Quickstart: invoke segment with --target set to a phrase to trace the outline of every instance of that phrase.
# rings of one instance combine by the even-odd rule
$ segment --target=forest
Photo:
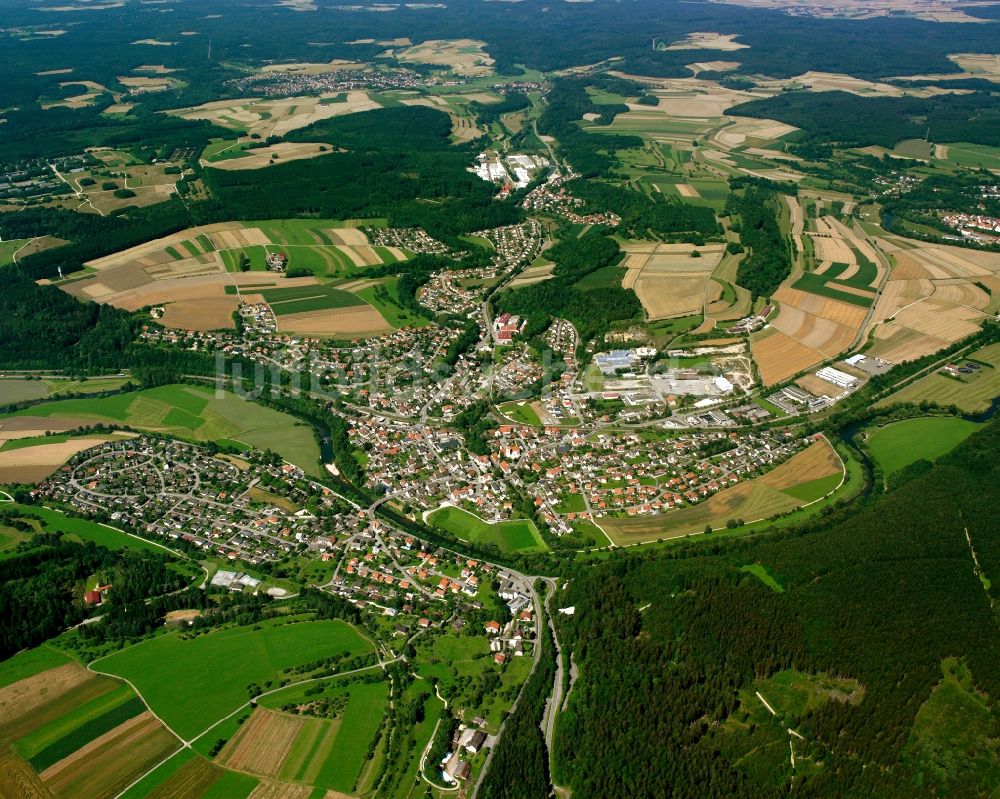
[[[733,191],[728,197],[725,212],[733,218],[732,229],[740,234],[740,243],[750,251],[738,266],[736,282],[753,293],[754,298],[770,296],[790,274],[792,266],[788,243],[779,228],[776,216],[779,196],[767,186],[749,183],[743,191]]]
[[[1000,718],[995,710],[971,712],[962,692],[939,692],[944,660],[956,657],[972,677],[966,688],[993,708],[1000,693],[1000,647],[993,608],[995,588],[977,578],[964,531],[968,530],[987,576],[1000,569],[995,520],[995,487],[1000,479],[1000,421],[992,423],[928,469],[858,508],[838,511],[794,529],[747,538],[718,539],[571,568],[569,587],[558,603],[577,607],[574,617],[558,617],[561,637],[581,671],[557,730],[554,778],[580,798],[655,797],[669,784],[679,797],[869,796],[873,797],[986,796],[995,786],[995,740]],[[857,687],[849,693],[819,691],[806,706],[794,693],[835,677]],[[755,686],[777,707],[774,721],[754,696]],[[751,565],[765,569],[779,591],[744,569]],[[789,690],[767,682],[780,673],[800,688]],[[796,730],[794,775],[789,763],[789,727]],[[914,722],[929,712],[941,713],[939,727]]]
[[[97,574],[113,586],[108,593],[108,613],[116,619],[115,623],[102,626],[102,636],[124,638],[149,631],[145,617],[154,611],[144,600],[185,587],[187,581],[177,572],[166,569],[169,558],[165,555],[127,550],[113,552],[90,543],[73,543],[54,531],[46,531],[21,544],[13,556],[0,561],[0,661],[23,649],[35,646],[82,621],[89,613],[83,601],[84,587],[89,576]],[[126,609],[131,609],[132,615],[126,619]],[[151,619],[154,624],[161,614]]]
[[[642,307],[633,291],[621,288],[620,282],[599,288],[582,288],[577,284],[584,278],[602,268],[613,266],[620,258],[620,250],[606,230],[594,228],[578,239],[570,237],[560,241],[546,252],[546,257],[556,262],[552,279],[515,289],[509,289],[501,293],[496,301],[498,310],[528,317],[528,329],[538,329],[552,317],[562,317],[574,323],[583,341],[602,335],[617,321],[641,318]]]
[[[966,142],[994,146],[1000,145],[1000,100],[995,93],[980,91],[964,94],[947,93],[931,97],[865,97],[841,91],[818,92],[792,91],[734,106],[727,111],[728,115],[775,119],[807,131],[805,142],[836,144],[847,147],[878,145],[891,149],[900,141],[908,139],[926,139],[936,142]]]
[[[214,199],[192,206],[198,222],[295,217],[347,218],[388,217],[392,226],[423,226],[431,235],[448,240],[460,234],[519,221],[524,215],[514,204],[493,201],[494,187],[466,170],[478,151],[471,144],[460,146],[450,144],[451,121],[447,115],[431,108],[403,106],[332,118],[289,133],[288,140],[328,142],[343,150],[316,158],[277,165],[264,170],[205,170],[204,177]]]
[[[621,104],[610,104],[600,105],[595,103],[585,89],[592,80],[562,78],[552,82],[552,87],[546,98],[546,103],[538,121],[538,130],[543,135],[550,135],[557,139],[560,152],[583,177],[587,178],[609,175],[617,162],[614,156],[616,150],[643,146],[643,140],[638,135],[604,134],[597,136],[579,127],[584,114],[592,113],[599,114],[596,124],[609,125],[617,114],[626,111],[627,107]]]
[[[660,237],[668,239],[680,239],[701,245],[705,238],[720,235],[721,229],[711,208],[684,203],[679,200],[648,196],[637,191],[598,181],[577,179],[567,185],[573,195],[586,201],[588,212],[613,211],[621,217],[621,226],[629,236],[637,238]]]

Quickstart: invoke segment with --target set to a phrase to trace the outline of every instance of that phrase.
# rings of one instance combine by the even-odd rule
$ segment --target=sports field
[[[173,435],[197,441],[235,440],[260,449],[270,449],[313,475],[320,475],[319,449],[311,429],[291,416],[248,401],[228,392],[219,397],[210,389],[198,386],[175,384],[101,398],[52,401],[33,406],[12,416],[0,416],[0,426],[8,419],[20,417],[71,419],[81,426],[100,422]]]
[[[346,623],[339,621],[308,621],[277,626],[258,625],[262,629],[230,628],[186,640],[179,634],[169,634],[136,645],[94,662],[95,669],[130,680],[157,714],[175,731],[186,738],[195,736],[248,701],[247,684],[262,685],[269,680],[277,683],[285,669],[346,651],[354,655],[371,651],[371,645]]]
[[[844,473],[843,463],[826,438],[822,438],[763,476],[742,482],[721,491],[702,502],[653,516],[629,518],[603,518],[600,523],[614,544],[621,546],[679,537],[704,532],[706,525],[714,530],[723,529],[731,519],[753,522],[790,511],[820,499],[832,492],[841,484]]]
[[[885,475],[890,475],[921,459],[933,461],[945,454],[978,429],[980,425],[955,417],[920,417],[890,424],[869,433],[868,446],[871,456],[881,467]]]
[[[541,426],[541,421],[538,415],[530,403],[526,402],[512,402],[501,405],[498,409],[503,415],[517,423],[530,426]]]
[[[437,510],[428,515],[427,519],[430,523],[450,532],[465,540],[475,543],[494,544],[504,552],[540,552],[548,550],[532,520],[505,521],[495,524],[489,524],[476,516],[459,508],[448,506]]]

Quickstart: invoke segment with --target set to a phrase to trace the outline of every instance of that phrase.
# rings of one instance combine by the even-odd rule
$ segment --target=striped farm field
[[[276,777],[305,723],[304,717],[285,714],[257,708],[219,755],[218,764],[238,771],[246,771],[265,777]]]
[[[305,690],[315,690],[315,685],[293,686],[262,699],[263,708],[258,708],[234,740],[238,750],[250,751],[258,738],[281,753],[281,762],[275,767],[273,754],[266,754],[261,762],[266,766],[253,765],[247,770],[287,783],[304,784],[345,793],[351,793],[367,761],[366,753],[384,719],[388,700],[388,686],[386,682],[339,684],[333,679],[320,692],[306,695]],[[347,697],[346,708],[334,719],[329,719],[281,713],[268,709],[334,697]],[[257,728],[280,731],[273,734],[262,735]],[[224,764],[234,768],[238,767],[230,758]],[[274,773],[262,774],[265,767]]]
[[[0,795],[11,796],[99,797],[116,795],[137,777],[178,749],[181,743],[146,708],[142,701],[129,686],[119,681],[93,674],[75,663],[68,663],[19,679],[0,690],[0,748],[6,752],[6,762],[0,774]],[[10,790],[12,780],[19,788]]]
[[[354,294],[324,285],[267,289],[260,291],[263,297],[271,307],[276,316],[315,311],[366,305],[365,301]]]

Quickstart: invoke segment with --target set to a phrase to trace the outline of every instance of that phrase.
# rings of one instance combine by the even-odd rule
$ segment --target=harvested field
[[[0,747],[0,799],[50,799],[51,795],[38,776],[25,760],[19,757],[8,747]]]
[[[324,337],[341,338],[359,338],[377,335],[392,331],[392,327],[375,308],[367,305],[328,309],[277,316],[279,331]]]
[[[943,406],[955,405],[966,413],[978,413],[986,410],[992,401],[1000,392],[1000,344],[993,344],[977,351],[968,356],[982,364],[991,364],[993,367],[983,367],[976,374],[958,379],[936,371],[910,384],[891,396],[877,403],[880,407],[901,402],[912,402],[931,401]]]
[[[347,93],[346,99],[338,102],[326,102],[333,97],[286,97],[274,99],[254,99],[214,101],[197,106],[174,110],[169,113],[188,119],[209,121],[218,125],[250,134],[257,133],[263,138],[273,135],[281,135],[331,117],[376,109],[382,107],[365,92],[353,91]]]
[[[107,441],[105,437],[86,438],[80,437],[57,443],[41,444],[0,452],[0,483],[39,483],[53,473],[76,453]]]
[[[293,785],[284,783],[263,781],[259,784],[249,796],[248,799],[308,799],[312,792],[312,787],[303,785]],[[329,799],[331,792],[327,792],[324,799]]]
[[[757,478],[757,482],[779,490],[787,489],[799,484],[842,472],[843,466],[839,457],[826,438],[821,438],[807,448],[769,473]]]
[[[260,169],[274,164],[315,157],[325,154],[334,149],[331,145],[315,143],[280,142],[269,146],[242,151],[245,155],[212,162],[202,162],[213,168],[225,170],[237,170]]]
[[[646,242],[627,243],[623,248],[627,254],[624,263],[628,270],[622,282],[622,288],[632,288],[642,304],[650,321],[677,316],[689,315],[702,310],[708,279],[724,254],[724,245],[710,245],[699,247],[683,244],[653,244]]]
[[[700,198],[701,196],[695,187],[685,183],[676,184],[677,191],[682,197],[691,198]]]
[[[218,762],[225,767],[273,778],[277,776],[305,722],[303,717],[280,713],[262,708],[257,708],[219,755]]]
[[[525,268],[509,285],[510,288],[517,288],[530,285],[550,279],[555,265],[551,263]]]
[[[88,425],[93,424],[93,420],[84,417],[62,418],[55,419],[46,417],[25,415],[26,416],[9,417],[0,421],[0,442],[16,439],[36,437],[49,432],[56,433],[64,432]]]
[[[94,797],[115,795],[140,775],[180,746],[178,740],[159,723],[151,713],[145,712],[89,743],[42,773],[42,781],[50,791],[58,797]]]
[[[768,335],[751,338],[751,350],[760,372],[761,380],[765,386],[774,385],[813,365],[821,362],[826,359],[822,353],[803,344],[780,330]]]
[[[224,772],[216,765],[200,757],[194,757],[148,795],[147,799],[184,799],[188,797],[201,797],[217,782]]]
[[[485,51],[486,42],[470,39],[459,39],[455,40],[431,40],[396,51],[387,52],[402,63],[421,63],[448,67],[457,75],[472,77],[491,74],[494,61]]]
[[[693,32],[688,34],[682,39],[662,48],[666,50],[699,50],[734,51],[747,48],[750,46],[734,41],[739,34],[723,34],[712,32]]]
[[[0,689],[0,735],[9,735],[5,725],[87,682],[95,680],[95,676],[77,663],[69,663],[19,681]],[[108,690],[111,686],[101,686]]]
[[[182,303],[175,302],[167,304],[159,321],[163,326],[179,329],[204,331],[220,329],[231,329],[235,327],[232,316],[239,306],[239,298],[235,296],[222,296],[217,297],[189,300]]]
[[[293,63],[269,64],[262,67],[261,72],[268,73],[309,74],[323,74],[358,67],[357,62],[340,59],[335,59],[327,63]]]
[[[780,304],[780,312],[772,323],[774,327],[805,347],[817,351],[827,357],[833,357],[848,348],[856,336],[859,328],[865,317],[865,309],[835,300],[827,299],[796,289],[785,286],[776,291],[773,298]]]

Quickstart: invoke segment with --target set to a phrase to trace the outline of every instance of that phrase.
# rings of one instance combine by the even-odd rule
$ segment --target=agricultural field
[[[795,198],[787,198],[789,209],[788,230],[793,240],[812,242],[803,252],[814,253],[814,262],[804,264],[809,271],[795,273],[772,295],[778,311],[771,319],[769,327],[751,337],[752,350],[764,385],[772,385],[781,382],[803,370],[837,356],[851,347],[859,339],[883,272],[878,265],[878,256],[872,245],[832,217],[809,220],[809,230],[805,230],[801,207]],[[797,244],[800,254],[804,250]]]
[[[30,239],[15,239],[0,242],[0,265],[5,265],[13,262],[15,254],[31,241]]]
[[[246,223],[221,223],[187,230],[87,263],[89,274],[64,280],[58,285],[72,295],[132,311],[148,306],[164,306],[160,324],[189,331],[234,328],[233,315],[241,301],[260,302],[260,292],[244,292],[241,287],[256,288],[271,286],[288,289],[311,285],[319,296],[327,291],[317,280],[346,278],[364,267],[405,260],[412,254],[398,247],[371,247],[359,224],[378,224],[380,220],[270,220]],[[356,304],[358,309],[283,320],[285,330],[296,333],[350,337],[380,333],[392,328],[376,309],[351,302],[337,306],[321,305],[324,310]],[[269,272],[265,256],[276,253],[286,255],[288,268],[297,268],[316,277],[287,278],[280,272]],[[240,271],[244,259],[250,270]]]
[[[450,505],[426,514],[426,520],[431,524],[453,533],[461,538],[475,543],[494,544],[504,552],[539,552],[547,549],[534,524],[529,520],[519,520],[507,521],[491,524],[464,510]]]
[[[318,157],[335,149],[329,144],[312,143],[279,142],[271,145],[248,147],[249,141],[242,141],[237,143],[224,142],[227,146],[202,159],[203,165],[222,170],[240,170],[259,169],[276,164],[297,160]]]
[[[908,385],[898,392],[878,403],[879,407],[905,402],[916,403],[927,401],[943,406],[955,406],[966,413],[976,413],[985,411],[1000,393],[1000,344],[994,344],[974,352],[969,358],[955,362],[961,364],[970,359],[981,367],[974,375],[954,377],[937,371]]]
[[[172,110],[171,114],[190,120],[204,120],[241,133],[258,134],[262,140],[274,135],[282,136],[291,131],[337,116],[369,111],[383,106],[363,91],[353,91],[341,94],[328,94],[318,97],[285,97],[278,99],[242,99],[213,101],[198,106]]]
[[[119,389],[131,379],[125,376],[110,376],[78,379],[64,378],[54,378],[28,379],[13,377],[0,377],[0,406],[25,401],[70,394],[94,394]]]
[[[880,238],[880,245],[891,257],[894,267],[876,303],[871,323],[874,329],[872,346],[867,354],[895,363],[912,360],[937,351],[975,332],[985,317],[998,309],[996,296],[1000,296],[1000,254],[948,246],[919,243],[893,236]]]
[[[964,143],[951,143],[946,145],[935,145],[935,157],[955,165],[976,169],[983,168],[995,171],[1000,170],[1000,148],[983,145]]]
[[[93,667],[99,671],[130,680],[157,714],[178,734],[188,738],[199,734],[249,701],[246,685],[253,683],[263,686],[269,681],[275,685],[287,669],[346,651],[355,656],[372,651],[371,645],[346,623],[338,621],[301,621],[276,625],[258,625],[260,629],[228,628],[190,639],[178,634],[170,634],[146,641],[94,662]]]
[[[305,694],[303,688],[292,687],[268,696],[223,751],[217,761],[222,765],[277,780],[283,783],[303,784],[352,794],[367,764],[365,754],[384,719],[388,698],[388,682],[339,684],[331,679],[321,693]],[[275,712],[284,705],[311,701],[318,698],[339,700],[346,703],[334,720]],[[255,751],[262,748],[265,754]]]
[[[44,436],[36,438],[20,438],[4,441],[0,430],[0,478],[0,484],[28,483],[33,484],[40,483],[56,471],[75,454],[113,439],[123,437],[118,435],[104,436],[80,436],[76,437],[56,436]]]
[[[182,799],[186,797],[217,797],[221,799],[243,799],[254,794],[261,781],[249,775],[226,770],[193,753],[191,749],[186,749],[167,761],[123,795],[130,799],[149,798],[154,799]],[[291,796],[295,794],[281,794]]]
[[[430,40],[422,43],[386,52],[401,63],[415,63],[446,67],[457,76],[470,77],[481,77],[491,74],[494,61],[485,51],[486,42],[469,39],[458,39],[454,40]]]
[[[763,476],[739,483],[718,493],[701,503],[651,517],[633,518],[601,518],[601,526],[615,545],[622,546],[680,537],[703,532],[707,526],[716,529],[723,528],[730,519],[741,519],[749,523],[790,511],[820,499],[837,489],[842,482],[845,471],[843,462],[826,439],[822,438]]]
[[[720,244],[695,247],[687,244],[660,244],[635,241],[625,243],[622,247],[626,254],[622,264],[628,269],[621,287],[633,289],[643,306],[649,321],[689,315],[701,312],[707,300],[713,302],[721,297],[721,286],[717,284],[719,296],[708,290],[710,276],[723,257],[725,245]]]
[[[25,662],[35,653],[23,653],[11,671],[17,679],[0,689],[0,740],[4,745],[4,767],[0,772],[0,792],[12,796],[112,796],[180,746],[179,740],[154,717],[130,687],[119,681],[94,674],[72,661],[45,670],[35,671],[49,660],[43,648],[33,662]]]
[[[872,457],[887,476],[892,474],[921,459],[933,461],[950,451],[977,430],[981,425],[956,417],[919,417],[890,424],[868,432],[867,446]]]
[[[56,400],[39,404],[11,415],[0,416],[0,432],[16,432],[18,437],[26,435],[39,436],[48,431],[60,432],[97,423],[116,425],[173,435],[195,441],[236,441],[261,449],[270,449],[314,476],[320,475],[319,450],[311,428],[290,416],[243,399],[227,392],[218,398],[212,390],[196,386],[171,385],[95,399]]]

